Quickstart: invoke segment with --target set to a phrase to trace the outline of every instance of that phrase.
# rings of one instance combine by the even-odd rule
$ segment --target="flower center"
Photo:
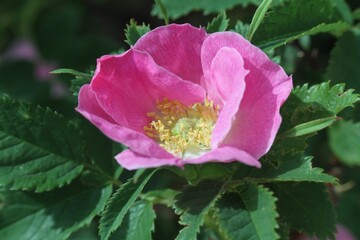
[[[201,103],[197,103],[187,106],[186,106],[175,100],[169,100],[165,97],[164,100],[157,103],[156,107],[158,111],[147,113],[147,116],[154,118],[148,125],[144,127],[145,133],[150,137],[156,139],[163,148],[174,155],[186,159],[194,156],[198,156],[211,149],[211,135],[218,116],[219,106],[214,106],[213,102],[206,99]]]

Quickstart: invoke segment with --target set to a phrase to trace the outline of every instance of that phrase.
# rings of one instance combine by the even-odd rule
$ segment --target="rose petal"
[[[211,66],[210,78],[205,79],[209,98],[214,100],[216,105],[217,104],[221,106],[221,111],[218,118],[212,135],[211,144],[213,149],[217,147],[223,140],[230,130],[235,116],[239,109],[240,103],[245,90],[245,76],[247,75],[248,71],[244,69],[242,56],[234,49],[225,47],[219,50],[213,60]]]
[[[230,47],[236,49],[244,59],[244,63],[245,69],[249,70],[249,74],[246,77],[246,90],[240,105],[239,111],[236,115],[232,127],[221,146],[232,146],[243,150],[258,159],[268,151],[274,140],[276,134],[281,122],[281,117],[279,113],[280,107],[291,92],[292,84],[291,77],[288,77],[281,67],[274,63],[259,49],[251,44],[238,34],[229,32],[223,33],[215,33],[209,36],[204,42],[202,49],[202,61],[205,78],[211,75],[211,66],[212,60],[220,49],[224,47]]]
[[[199,164],[209,162],[221,162],[226,163],[236,161],[243,163],[250,166],[260,167],[261,165],[259,161],[255,158],[246,152],[233,147],[229,147],[228,146],[224,147],[220,147],[213,150],[197,158],[183,160],[185,164]]]
[[[139,50],[148,52],[153,58],[156,63],[185,80],[193,81],[195,83],[200,84],[200,80],[203,74],[200,58],[201,47],[206,36],[206,32],[200,28],[196,28],[188,24],[179,25],[175,24],[170,24],[170,25],[159,27],[149,32],[139,39],[134,48]]]
[[[132,170],[142,168],[152,168],[164,166],[177,166],[181,167],[182,166],[181,161],[180,159],[174,157],[166,158],[158,158],[155,156],[148,157],[134,152],[130,150],[125,150],[117,155],[115,157],[119,164],[123,167],[129,170]]]
[[[79,96],[79,104],[76,110],[80,113],[102,131],[106,136],[115,141],[120,142],[126,145],[134,151],[140,152],[143,154],[149,155],[157,157],[161,157],[168,158],[173,156],[159,146],[159,144],[149,138],[144,134],[125,127],[120,126],[102,109],[97,100],[95,94],[92,90],[89,85],[85,85],[80,89]]]
[[[122,55],[114,56],[106,56],[98,60],[98,68],[94,77],[91,83],[91,87],[95,93],[100,105],[119,125],[130,128],[136,131],[143,132],[143,127],[147,125],[151,119],[145,114],[156,110],[156,101],[161,101],[166,97],[170,99],[175,99],[187,105],[204,100],[205,94],[204,89],[198,85],[188,81],[185,81],[157,65],[150,56],[149,54],[135,50],[130,50]]]

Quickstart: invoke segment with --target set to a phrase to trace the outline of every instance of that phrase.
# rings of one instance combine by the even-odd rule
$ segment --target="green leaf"
[[[144,23],[141,25],[137,25],[137,23],[134,19],[130,19],[130,24],[127,24],[127,28],[125,30],[125,34],[126,38],[125,42],[130,46],[135,45],[135,44],[138,40],[141,37],[146,33],[150,31],[150,29],[149,25],[145,25]]]
[[[263,1],[257,9],[252,19],[247,37],[248,40],[251,41],[252,37],[262,21],[272,2],[272,0],[263,0]]]
[[[360,29],[353,29],[345,33],[342,36],[337,42],[334,48],[331,53],[330,62],[329,66],[327,70],[327,77],[336,83],[344,82],[347,86],[351,88],[360,89],[360,71],[359,67],[360,63],[360,54],[359,56],[360,48]]]
[[[60,115],[48,109],[44,109],[33,105],[20,103],[5,96],[0,97],[0,185],[5,185],[14,190],[22,189],[24,190],[47,191],[64,185],[70,182],[81,173],[85,159],[83,153],[83,146],[82,141],[77,129]]]
[[[294,127],[300,124],[318,119],[330,117],[334,116],[347,107],[353,106],[353,104],[359,101],[359,95],[353,93],[353,89],[344,90],[345,86],[344,84],[337,84],[331,87],[328,81],[320,84],[310,87],[306,84],[295,88],[289,98],[285,103],[281,110],[281,114],[284,121],[283,121],[280,132],[281,133]]]
[[[215,203],[218,197],[223,191],[223,183],[219,181],[210,180],[208,181],[204,181],[195,186],[190,186],[184,189],[181,193],[176,196],[176,200],[174,208],[177,214],[181,214],[179,223],[186,226],[181,230],[179,234],[176,238],[178,240],[195,240],[201,226],[204,222],[204,218],[210,209]]]
[[[0,234],[2,239],[24,239],[41,240],[45,239],[58,240],[67,239],[71,233],[76,231],[85,225],[90,223],[93,218],[103,210],[105,204],[111,193],[111,187],[86,187],[76,183],[59,189],[44,193],[21,192],[11,191],[1,193],[5,198],[5,206],[0,212]]]
[[[262,186],[249,183],[242,187],[238,192],[234,193],[225,194],[221,199],[216,206],[215,215],[220,230],[227,240],[247,239],[262,240],[269,240],[278,239],[278,235],[275,230],[278,226],[276,219],[278,216],[275,203],[277,199],[273,195],[273,193],[266,188]]]
[[[290,152],[285,154],[281,154],[280,152],[277,152],[272,155],[274,156],[267,157],[271,160],[262,162],[262,167],[258,169],[250,167],[244,165],[240,166],[238,171],[235,175],[237,179],[242,179],[260,183],[283,182],[293,181],[296,182],[312,182],[333,183],[333,184],[337,183],[337,179],[330,175],[323,173],[323,169],[319,168],[313,168],[311,163],[312,157],[304,157],[303,153],[294,153]]]
[[[339,118],[335,116],[336,117],[330,117],[318,119],[304,123],[300,124],[280,135],[280,139],[281,138],[297,137],[310,134],[315,133],[323,129],[328,127],[334,123],[335,121],[339,120]]]
[[[353,18],[359,20],[360,18],[360,8],[357,8],[353,13]]]
[[[227,17],[225,12],[223,11],[219,13],[217,17],[216,17],[207,25],[206,30],[208,33],[221,32],[226,30],[228,26],[229,22],[229,20]]]
[[[250,25],[246,23],[241,22],[243,21],[238,20],[235,25],[233,30],[231,31],[233,31],[240,34],[244,37],[246,37],[248,34],[250,29]]]
[[[145,185],[151,177],[156,170],[146,170],[139,178],[135,183],[132,178],[125,184],[120,187],[110,199],[100,219],[99,232],[102,240],[105,239],[109,239],[111,233],[115,231],[121,224],[125,215],[131,206],[135,201],[140,194]]]
[[[246,8],[250,4],[256,5],[260,5],[262,2],[262,0],[224,0],[220,1],[206,0],[197,1],[191,0],[184,0],[180,1],[170,0],[162,0],[162,2],[167,11],[169,18],[176,19],[181,17],[193,11],[202,11],[205,15],[212,13],[218,13],[225,10],[234,8],[236,6],[240,5]],[[157,5],[154,5],[151,14],[160,18],[162,17],[161,11]],[[284,1],[282,0],[273,0],[273,5],[276,5]]]
[[[140,197],[143,199],[150,202],[155,205],[156,204],[162,204],[167,206],[170,207],[174,204],[175,198],[175,197],[178,193],[179,192],[171,189],[163,189],[161,190],[156,190],[150,191],[146,193],[142,196]]]
[[[155,212],[154,211],[151,203],[146,201],[138,201],[133,204],[127,213],[119,229],[113,233],[110,239],[115,240],[151,240],[151,233],[154,229]]]
[[[256,45],[263,49],[271,49],[285,44],[290,41],[297,39],[306,35],[313,35],[321,32],[342,31],[348,27],[348,24],[342,22],[343,18],[340,13],[333,0],[315,0],[311,1],[305,0],[288,0],[290,1],[285,1],[283,5],[275,7],[264,18],[253,37],[252,42]]]
[[[346,121],[341,121],[333,126],[333,127],[329,129],[329,144],[331,149],[334,153],[341,161],[350,166],[360,166],[360,123],[354,123]]]
[[[168,25],[169,24],[169,20],[166,8],[165,7],[162,2],[162,0],[154,0],[157,6],[158,6],[163,17],[165,22],[165,25]]]
[[[314,236],[318,237],[320,239],[327,239],[329,238],[334,239],[334,233],[336,230],[336,218],[334,209],[329,197],[326,187],[322,184],[310,183],[279,183],[273,185],[272,189],[273,189],[276,197],[278,197],[278,210],[281,217],[294,229],[301,232],[305,232],[309,237]]]
[[[70,90],[73,94],[74,96],[78,96],[78,93],[81,87],[85,84],[87,84],[91,82],[92,76],[94,72],[92,71],[89,73],[83,73],[72,69],[68,69],[64,68],[62,69],[58,69],[51,72],[49,73],[56,74],[69,74],[74,76],[76,78],[72,79],[71,84]]]
[[[344,21],[351,25],[353,24],[353,18],[352,14],[351,9],[346,1],[347,0],[335,0],[333,1],[335,6],[338,10]]]

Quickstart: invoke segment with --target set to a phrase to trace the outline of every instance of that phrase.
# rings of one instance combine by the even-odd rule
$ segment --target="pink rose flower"
[[[114,158],[126,169],[135,169],[173,165],[181,167],[185,164],[199,164],[207,162],[225,162],[238,161],[247,165],[260,167],[259,158],[269,151],[281,123],[280,108],[292,90],[292,80],[281,67],[270,60],[265,53],[250,43],[237,33],[227,32],[208,34],[201,28],[195,28],[188,24],[179,25],[171,24],[153,30],[141,37],[131,49],[120,55],[107,55],[98,59],[95,73],[91,83],[83,86],[80,91],[77,110],[110,138],[129,147]]]

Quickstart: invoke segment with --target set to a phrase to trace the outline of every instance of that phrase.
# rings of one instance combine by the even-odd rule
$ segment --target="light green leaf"
[[[354,123],[346,121],[341,121],[333,126],[333,127],[329,129],[329,144],[331,149],[334,153],[341,161],[350,166],[360,166],[360,123]]]
[[[0,233],[1,239],[44,240],[44,239],[59,240],[63,240],[68,238],[70,234],[76,231],[85,225],[90,223],[93,218],[103,210],[105,204],[111,193],[111,187],[86,187],[76,183],[59,189],[44,193],[39,193],[10,191],[1,193],[5,198],[5,206],[0,212]]]
[[[290,129],[300,124],[322,118],[333,117],[345,108],[350,106],[359,101],[359,95],[353,93],[353,89],[344,90],[345,86],[344,84],[337,84],[331,87],[328,81],[320,84],[309,87],[307,84],[295,88],[289,98],[285,103],[281,110],[281,113],[283,120],[280,132],[281,133]]]
[[[150,191],[146,193],[142,196],[140,197],[143,199],[150,202],[155,205],[156,204],[162,204],[167,206],[170,207],[174,204],[175,198],[175,197],[178,193],[179,192],[171,189],[162,189],[160,190],[156,190]]]
[[[74,96],[78,96],[78,93],[81,87],[85,84],[87,84],[91,82],[92,76],[94,72],[92,71],[89,73],[83,73],[72,69],[68,69],[64,68],[62,69],[58,69],[51,72],[49,73],[56,74],[69,74],[74,76],[76,78],[72,79],[71,84],[70,90],[73,94]]]
[[[121,224],[125,215],[131,206],[140,194],[145,185],[151,177],[156,170],[146,170],[139,178],[135,183],[132,178],[125,184],[120,187],[110,199],[107,205],[105,210],[102,214],[100,221],[99,230],[100,235],[102,240],[109,239],[111,233],[115,231]]]
[[[278,235],[275,230],[278,226],[276,219],[278,216],[275,203],[276,199],[271,191],[262,186],[249,183],[242,187],[238,192],[225,194],[217,204],[216,203],[215,217],[219,226],[220,232],[224,235],[226,240],[250,239],[257,240],[269,240],[278,239]]]
[[[225,12],[223,11],[224,12],[220,12],[219,15],[212,20],[210,24],[209,22],[206,28],[206,32],[210,33],[219,32],[225,31],[227,28],[229,23],[229,19],[227,17]]]
[[[304,123],[300,124],[280,135],[280,139],[281,138],[297,137],[310,134],[315,133],[323,129],[328,127],[334,123],[335,121],[339,120],[339,118],[335,116],[336,117],[330,117],[318,119]]]
[[[156,4],[160,10],[161,13],[164,19],[165,23],[165,25],[168,25],[169,24],[169,20],[166,8],[165,7],[162,2],[162,0],[154,0]]]
[[[80,174],[83,168],[82,164],[86,161],[83,153],[84,147],[78,130],[60,115],[50,110],[28,104],[20,103],[4,95],[0,99],[0,185],[5,185],[14,190],[22,189],[25,190],[46,191],[67,184]]]
[[[344,21],[351,25],[352,23],[353,25],[353,18],[350,6],[348,4],[346,1],[347,0],[335,0],[333,1],[335,6],[338,10]]]
[[[344,31],[348,26],[346,23],[342,22],[344,20],[335,4],[332,0],[315,0],[311,1],[305,0],[288,0],[290,1],[285,1],[283,5],[274,7],[264,18],[253,37],[252,42],[263,49],[268,50],[285,44],[290,41],[297,39],[306,35],[313,35],[321,32],[340,31]]]
[[[360,67],[359,69],[360,61],[360,54],[359,56],[360,48],[360,29],[353,29],[345,33],[342,36],[337,42],[334,48],[331,53],[330,62],[329,66],[327,70],[327,77],[336,83],[346,83],[347,86],[351,88],[360,89]]]
[[[252,37],[262,21],[272,2],[272,0],[263,0],[263,1],[257,9],[252,19],[247,37],[248,40],[251,41]]]
[[[239,171],[235,175],[237,179],[242,179],[260,183],[283,182],[287,182],[291,181],[298,182],[315,182],[330,183],[337,184],[337,179],[330,175],[323,173],[323,169],[319,168],[313,168],[311,163],[312,157],[304,157],[303,153],[294,153],[290,152],[285,154],[281,154],[281,152],[276,152],[276,153],[268,157],[271,160],[262,162],[262,167],[258,169],[250,167],[244,165],[239,167]]]
[[[246,23],[241,22],[243,21],[238,20],[235,25],[233,30],[231,31],[233,31],[240,34],[244,37],[246,37],[248,34],[250,29],[250,25]]]
[[[155,212],[154,211],[151,203],[146,201],[138,201],[133,204],[125,216],[123,222],[118,230],[114,232],[110,238],[112,240],[151,240],[151,233],[154,229]]]
[[[180,1],[172,0],[162,0],[162,2],[167,11],[169,18],[176,19],[185,15],[193,11],[201,11],[205,14],[216,13],[229,9],[233,8],[240,5],[246,8],[250,4],[256,5],[260,5],[262,2],[262,0],[224,0],[220,1],[208,0],[196,0],[198,1],[190,0],[184,0]],[[160,18],[162,17],[161,11],[158,6],[154,5],[151,14]],[[282,0],[273,0],[273,5],[276,5],[284,1]]]
[[[294,229],[301,232],[305,232],[307,236],[315,236],[321,239],[334,239],[334,235],[336,222],[336,218],[334,208],[329,198],[329,195],[324,184],[308,183],[279,183],[273,185],[272,189],[274,190],[275,195],[278,199],[278,203],[277,205],[280,216]]]
[[[196,186],[189,186],[176,196],[176,200],[174,208],[177,214],[181,214],[179,223],[186,226],[181,230],[179,234],[176,238],[176,240],[195,240],[200,228],[204,221],[204,217],[215,203],[218,197],[223,191],[223,183],[219,181],[210,180],[201,182]]]
[[[145,25],[144,23],[141,25],[137,25],[137,22],[133,19],[131,19],[129,24],[127,24],[127,28],[125,30],[125,34],[126,38],[125,42],[130,46],[135,45],[135,44],[138,40],[141,37],[146,33],[150,31],[150,29],[149,25]]]

